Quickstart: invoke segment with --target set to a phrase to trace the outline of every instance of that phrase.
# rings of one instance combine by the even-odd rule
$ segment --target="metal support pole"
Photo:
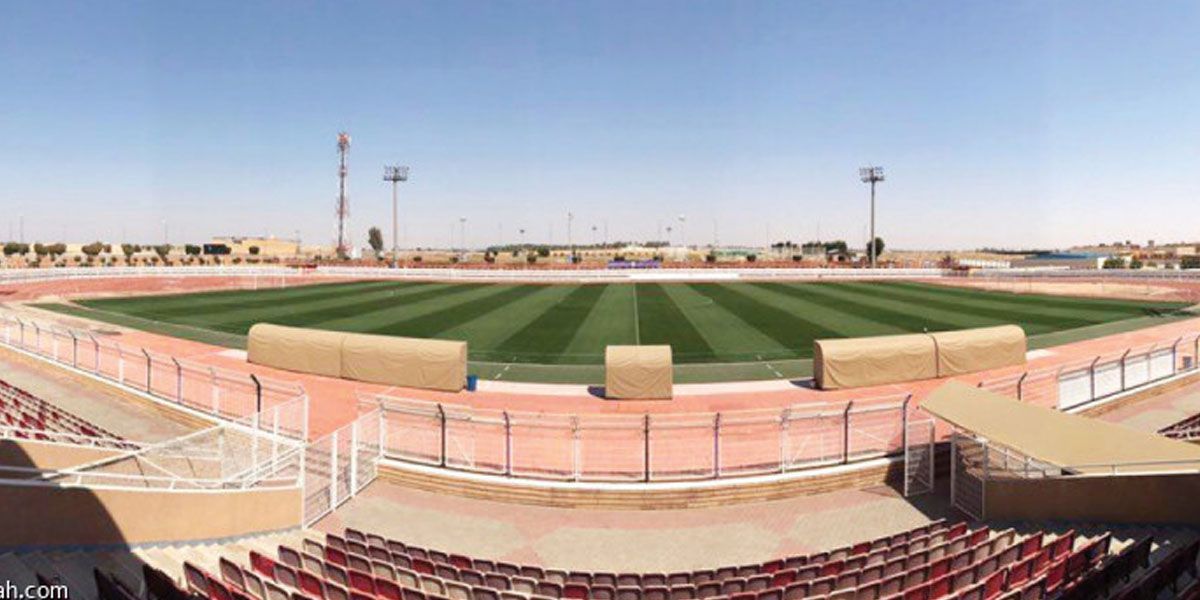
[[[871,181],[871,211],[870,228],[871,230],[869,243],[870,245],[870,266],[873,270],[876,266],[877,250],[875,243],[876,238],[875,223],[875,190],[876,182],[873,177]]]
[[[574,481],[579,481],[581,477],[581,442],[579,424],[577,415],[571,415],[570,420],[572,435],[572,469],[573,473],[572,477]]]
[[[1127,349],[1123,354],[1120,360],[1121,367],[1120,378],[1120,390],[1126,390],[1126,384],[1127,358],[1132,349]]]
[[[95,337],[89,333],[89,337],[92,340],[94,348],[94,370],[97,375],[100,375],[101,371],[101,353],[99,344]]]
[[[73,332],[69,332],[72,339],[72,368],[78,368],[78,339]]]
[[[359,425],[358,418],[351,422],[351,438],[350,453],[349,494],[352,498],[356,494],[359,485],[358,476],[358,463],[357,459],[358,455]]]
[[[177,378],[176,393],[176,399],[179,404],[183,404],[183,378],[182,367],[177,358],[173,356],[171,358],[175,366]]]
[[[339,433],[336,429],[332,434],[331,439],[330,466],[330,506],[331,510],[335,509],[338,505],[337,498],[338,476],[338,457]]]
[[[779,469],[781,473],[786,472],[790,453],[790,442],[788,434],[790,427],[790,408],[784,408],[781,413],[780,418],[780,437],[779,444],[780,450]]]
[[[718,479],[721,475],[721,455],[720,448],[721,426],[721,412],[716,412],[714,416],[713,429],[713,477]]]
[[[1098,355],[1092,362],[1089,367],[1090,381],[1090,391],[1089,400],[1094,400],[1096,396],[1095,368],[1100,358]]]
[[[447,424],[446,415],[443,406],[439,403],[437,406],[440,424],[440,439],[439,462],[439,466],[444,467],[447,465]]]
[[[147,350],[143,348],[141,350],[146,360],[146,365],[145,384],[147,393],[152,393],[152,383],[151,379],[152,367],[152,360]]]
[[[512,476],[513,471],[512,448],[513,450],[511,421],[508,413],[505,410],[502,414],[504,423],[505,442],[504,471],[505,476]]]
[[[908,434],[908,408],[913,396],[912,394],[908,394],[902,403],[902,412],[901,416],[902,428],[902,446],[901,450],[903,455],[907,457],[907,451],[909,443]]]
[[[1017,383],[1017,400],[1023,400],[1023,386],[1025,381],[1028,376],[1028,372],[1024,372],[1019,379]]]
[[[644,457],[644,465],[643,482],[650,482],[651,467],[650,432],[651,419],[650,416],[647,412],[643,418]]]
[[[848,401],[843,413],[843,451],[842,462],[844,464],[849,462],[850,442],[850,412],[854,401]]]
[[[256,392],[256,413],[261,413],[263,409],[262,398],[262,384],[255,374],[251,373],[249,376],[255,386]]]

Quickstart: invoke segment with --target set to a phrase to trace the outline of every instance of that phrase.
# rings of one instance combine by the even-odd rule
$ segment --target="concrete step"
[[[6,553],[0,556],[0,576],[19,588],[30,585],[36,585],[37,582],[35,574],[29,570],[23,561],[15,553]]]

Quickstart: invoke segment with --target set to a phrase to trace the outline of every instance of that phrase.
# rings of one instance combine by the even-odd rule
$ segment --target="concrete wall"
[[[986,484],[986,515],[988,519],[1009,520],[1071,520],[1140,523],[1200,523],[1200,474],[1183,474],[1122,475],[1112,476],[1080,476],[1049,479],[989,480]]]
[[[58,444],[29,440],[2,440],[0,444],[0,466],[29,467],[52,470],[63,469],[88,463],[119,454],[119,450]]]
[[[213,539],[298,527],[302,522],[300,489],[272,489],[207,492],[195,491],[154,491],[68,487],[25,486],[0,482],[0,547],[21,547],[65,545],[109,545]]]

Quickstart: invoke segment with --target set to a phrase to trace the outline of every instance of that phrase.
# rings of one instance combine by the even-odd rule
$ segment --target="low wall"
[[[301,492],[298,488],[216,491],[164,491],[16,485],[10,482],[0,482],[0,546],[7,547],[39,547],[73,545],[112,545],[216,539],[299,527],[301,523]]]
[[[985,507],[987,519],[1010,520],[1070,520],[1102,522],[1149,523],[1196,523],[1200,521],[1200,473],[1178,474],[1116,475],[1112,476],[1080,476],[1044,479],[992,479],[986,482]]]
[[[51,443],[31,440],[1,440],[0,445],[0,465],[12,467],[29,467],[50,470],[60,470],[84,464],[117,455],[120,451],[109,448],[100,448]]]

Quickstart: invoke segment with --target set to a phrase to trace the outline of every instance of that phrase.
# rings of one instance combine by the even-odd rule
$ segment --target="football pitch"
[[[468,340],[472,372],[486,378],[593,383],[601,381],[604,347],[616,344],[671,344],[680,382],[803,376],[809,371],[813,339],[881,335],[966,328],[1012,323],[1022,326],[1035,347],[1101,335],[1161,322],[1186,304],[1046,296],[979,291],[908,281],[860,282],[623,283],[597,284],[499,284],[376,280],[268,289],[82,300],[72,305],[54,304],[41,307],[164,334],[244,349],[247,329],[259,322],[376,334]]]

